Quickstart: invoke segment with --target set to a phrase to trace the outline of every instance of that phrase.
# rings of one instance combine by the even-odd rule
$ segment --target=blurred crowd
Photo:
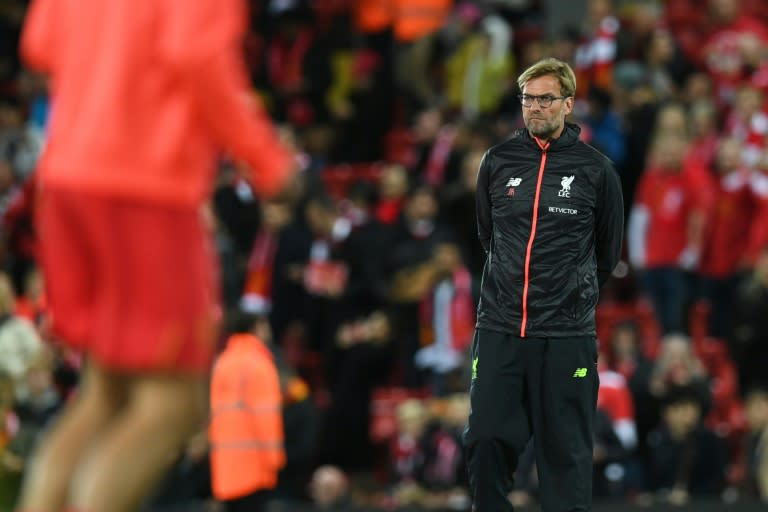
[[[577,73],[577,103],[570,121],[581,126],[581,137],[611,158],[622,180],[627,221],[624,257],[598,304],[600,392],[595,437],[595,495],[599,498],[680,504],[702,496],[729,502],[746,499],[768,500],[768,178],[768,4],[765,0],[587,0],[583,17],[551,34],[545,28],[546,2],[539,0],[251,0],[251,28],[243,49],[255,91],[297,153],[303,172],[291,192],[271,202],[258,202],[234,162],[222,159],[209,210],[221,266],[222,322],[238,311],[267,316],[270,326],[268,340],[280,370],[288,461],[275,491],[274,510],[469,509],[460,434],[468,412],[467,388],[472,371],[468,357],[484,255],[477,239],[474,211],[475,176],[484,151],[523,126],[515,77],[530,64],[549,55],[568,61]],[[50,106],[44,79],[21,68],[16,47],[27,0],[0,0],[0,339],[0,511],[11,506],[35,441],[77,388],[81,356],[58,348],[47,329],[45,286],[35,263],[36,241],[33,227],[35,163],[43,145]],[[149,510],[204,510],[211,495],[204,424],[183,453],[169,454],[174,468],[145,508]],[[522,457],[510,498],[517,506],[536,502],[536,468],[529,448]]]

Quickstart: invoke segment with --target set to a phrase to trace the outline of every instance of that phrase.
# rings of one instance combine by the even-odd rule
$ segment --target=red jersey
[[[659,169],[649,168],[640,177],[633,215],[634,219],[642,217],[642,225],[638,230],[630,225],[629,236],[630,257],[633,263],[652,268],[657,267],[678,266],[683,252],[688,245],[688,232],[690,216],[694,210],[700,209],[708,196],[707,186],[696,186],[695,174],[682,171],[673,174]]]
[[[759,200],[752,186],[751,173],[745,169],[739,169],[719,178],[713,182],[714,200],[712,206],[708,211],[707,225],[699,270],[705,276],[716,278],[725,278],[736,272],[745,255],[753,233],[753,221],[759,212]]]
[[[21,53],[29,66],[50,76],[52,107],[48,143],[40,163],[41,182],[102,194],[158,202],[164,204],[199,205],[212,189],[217,151],[224,148],[253,168],[253,185],[266,195],[278,191],[291,167],[290,156],[278,140],[262,110],[249,92],[241,49],[247,21],[245,3],[241,0],[166,0],[162,2],[136,2],[129,0],[35,0],[30,7],[21,41]]]

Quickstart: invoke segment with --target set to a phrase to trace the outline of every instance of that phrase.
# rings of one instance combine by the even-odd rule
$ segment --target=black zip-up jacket
[[[527,337],[562,337],[596,335],[595,312],[600,287],[609,277],[619,259],[623,234],[623,203],[621,186],[618,175],[609,159],[578,139],[580,128],[568,122],[560,137],[544,147],[524,129],[519,130],[508,140],[489,149],[485,154],[478,172],[476,200],[479,239],[487,254],[482,280],[477,327]]]

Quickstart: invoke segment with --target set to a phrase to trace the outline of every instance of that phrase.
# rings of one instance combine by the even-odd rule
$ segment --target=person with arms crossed
[[[595,311],[600,286],[608,279],[619,259],[623,232],[623,210],[621,184],[612,163],[598,151],[579,140],[579,127],[564,121],[573,108],[576,85],[573,70],[563,62],[549,57],[532,65],[518,77],[525,128],[486,152],[478,170],[476,199],[479,239],[487,254],[483,275],[475,335],[472,347],[471,408],[463,438],[467,457],[474,512],[512,511],[507,497],[519,456],[533,435],[543,512],[591,511],[593,431],[598,386]]]
[[[82,382],[76,397],[42,442],[26,478],[18,510],[26,512],[121,512],[135,509],[159,477],[173,454],[196,429],[206,413],[205,384],[214,351],[218,304],[215,261],[210,230],[201,212],[212,188],[219,148],[251,167],[251,183],[265,197],[281,192],[294,174],[294,158],[278,139],[272,125],[250,95],[240,45],[248,22],[244,0],[170,0],[140,3],[124,0],[33,0],[23,30],[20,52],[29,67],[50,77],[52,110],[46,147],[37,172],[39,181],[37,215],[41,260],[56,338],[88,355]]]

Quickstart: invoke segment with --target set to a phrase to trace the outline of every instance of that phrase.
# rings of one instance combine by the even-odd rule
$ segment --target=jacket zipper
[[[526,329],[528,313],[528,307],[527,303],[530,275],[530,262],[532,249],[536,233],[538,216],[539,202],[544,170],[547,158],[547,152],[550,142],[544,143],[537,138],[534,138],[542,153],[537,181],[534,200],[531,231],[526,250],[524,273],[524,284],[522,300],[522,319],[520,331],[520,337],[524,338],[526,334]]]

